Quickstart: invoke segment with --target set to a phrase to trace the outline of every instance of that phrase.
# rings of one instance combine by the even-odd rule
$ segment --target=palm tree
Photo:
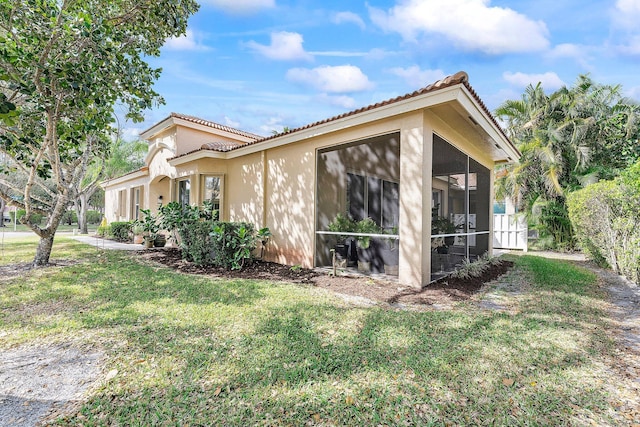
[[[547,97],[540,83],[527,86],[521,99],[505,101],[494,113],[506,124],[508,134],[522,154],[519,164],[507,166],[496,178],[496,197],[511,197],[515,204],[558,242],[572,243],[573,239],[565,203],[565,194],[601,178],[611,178],[620,169],[634,163],[640,156],[640,148],[638,143],[640,108],[622,97],[620,85],[601,85],[593,82],[589,76],[580,75],[572,88],[563,87]]]

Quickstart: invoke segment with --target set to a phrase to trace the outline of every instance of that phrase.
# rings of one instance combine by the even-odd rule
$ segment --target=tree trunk
[[[84,194],[79,195],[75,202],[75,208],[77,216],[78,226],[81,234],[88,234],[87,217],[87,207],[88,203],[87,202],[88,198],[86,194],[82,193]]]
[[[41,237],[36,252],[33,263],[33,267],[40,267],[45,266],[49,264],[50,255],[52,250],[54,238],[55,234],[51,234],[46,237]]]
[[[5,203],[4,199],[0,198],[0,227],[4,227],[5,226],[4,215],[4,210],[6,206],[6,201]]]
[[[87,211],[88,211],[89,201],[92,196],[96,191],[98,187],[94,187],[86,189],[86,190],[78,195],[76,199],[74,204],[77,216],[78,224],[79,229],[81,234],[88,234]]]

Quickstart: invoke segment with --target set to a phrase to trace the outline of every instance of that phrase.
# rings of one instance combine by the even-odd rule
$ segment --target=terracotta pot
[[[166,243],[166,238],[164,234],[157,234],[154,241],[154,246],[157,247],[164,247]]]
[[[133,242],[135,244],[142,244],[144,240],[144,237],[141,235],[134,235]]]
[[[154,239],[151,238],[145,235],[143,244],[145,248],[152,248],[154,245]]]

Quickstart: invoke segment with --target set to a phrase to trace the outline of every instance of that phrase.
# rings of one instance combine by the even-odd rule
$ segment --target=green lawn
[[[108,355],[106,370],[118,373],[90,395],[78,414],[58,421],[62,425],[445,425],[559,425],[611,424],[612,403],[605,385],[616,380],[606,362],[613,351],[605,310],[606,304],[592,273],[566,263],[527,256],[518,258],[511,277],[529,282],[528,292],[510,298],[515,306],[511,313],[480,310],[469,301],[449,311],[402,311],[393,309],[352,307],[321,288],[247,280],[226,281],[195,277],[140,263],[129,254],[114,252],[103,253],[65,238],[58,238],[53,258],[80,259],[78,264],[35,271],[22,278],[0,281],[0,348],[36,341],[79,341],[100,346]],[[12,240],[4,263],[30,260],[36,242]]]

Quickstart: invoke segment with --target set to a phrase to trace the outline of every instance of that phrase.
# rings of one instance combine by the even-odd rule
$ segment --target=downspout
[[[262,174],[262,221],[261,228],[268,227],[267,222],[267,180],[268,182],[267,175],[268,171],[267,158],[267,153],[265,149],[261,153],[261,159],[263,167]]]

